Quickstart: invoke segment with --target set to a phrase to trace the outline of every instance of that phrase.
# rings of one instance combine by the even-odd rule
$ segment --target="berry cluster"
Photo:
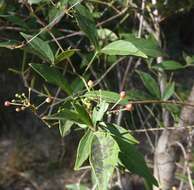
[[[15,111],[18,112],[23,111],[28,108],[31,108],[32,110],[36,110],[45,103],[51,103],[52,101],[53,100],[49,97],[46,98],[41,104],[36,107],[32,104],[31,105],[30,98],[31,97],[27,97],[24,93],[20,94],[15,94],[15,98],[17,98],[10,101],[7,101],[7,99],[4,103],[4,105],[5,107],[16,106]]]
[[[16,106],[15,111],[16,109],[16,112],[24,111],[25,109],[30,107],[31,105],[30,101],[29,100],[24,93],[20,94],[15,94],[15,98],[17,98],[10,101],[12,102],[8,101],[5,101],[4,104],[5,107],[14,106]]]
[[[132,103],[129,102],[125,107],[125,110],[128,111],[132,111],[133,110],[133,106]],[[122,100],[126,98],[126,92],[125,91],[121,91],[120,94],[120,99]]]

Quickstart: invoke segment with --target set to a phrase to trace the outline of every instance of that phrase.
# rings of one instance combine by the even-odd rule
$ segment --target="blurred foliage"
[[[109,188],[110,179],[114,174],[115,168],[124,168],[143,177],[149,189],[158,184],[147,166],[143,156],[136,148],[137,141],[126,128],[131,129],[139,125],[148,127],[152,124],[162,126],[161,115],[162,108],[169,109],[172,120],[176,123],[180,113],[179,103],[183,103],[185,90],[177,84],[175,75],[181,73],[186,69],[193,69],[193,48],[189,51],[185,48],[181,48],[173,53],[171,49],[175,50],[168,41],[172,39],[173,45],[180,40],[179,33],[168,33],[167,24],[170,19],[179,14],[183,15],[192,11],[194,4],[193,0],[176,1],[164,0],[154,4],[150,1],[146,1],[145,8],[141,11],[142,1],[131,1],[111,0],[107,1],[95,0],[88,0],[84,1],[78,0],[21,0],[17,1],[9,0],[0,0],[0,47],[14,51],[19,50],[23,59],[19,66],[20,70],[13,68],[9,70],[20,75],[29,94],[22,93],[16,94],[13,99],[4,106],[13,106],[17,112],[29,110],[49,127],[58,126],[61,136],[64,137],[69,134],[71,130],[81,130],[83,134],[78,146],[74,170],[80,170],[85,163],[90,165],[93,174],[95,184],[99,190],[105,190]],[[166,74],[167,84],[163,92],[160,88],[158,77],[161,73]],[[67,189],[88,189],[84,186],[79,184],[67,185]],[[38,100],[33,102],[30,97],[31,93],[36,94]],[[165,59],[159,65],[156,60],[161,56]],[[158,27],[162,28],[158,37]],[[124,91],[125,95],[121,96],[120,91]],[[152,117],[147,121],[146,116]],[[142,26],[144,20],[147,24]],[[122,118],[120,123],[118,117]],[[189,47],[194,47],[191,43]],[[157,10],[158,15],[154,14]]]

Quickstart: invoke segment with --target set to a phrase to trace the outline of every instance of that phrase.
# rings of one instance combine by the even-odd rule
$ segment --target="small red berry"
[[[4,104],[5,107],[9,107],[11,104],[11,102],[7,101],[5,101]]]
[[[120,99],[124,99],[126,96],[126,92],[125,91],[121,91],[120,94]]]
[[[133,105],[130,103],[128,103],[125,107],[126,110],[128,111],[132,111],[133,109]]]

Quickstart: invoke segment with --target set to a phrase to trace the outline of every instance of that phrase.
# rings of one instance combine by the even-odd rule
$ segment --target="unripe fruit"
[[[120,94],[120,99],[124,99],[126,96],[126,92],[125,91],[121,91]]]
[[[5,101],[4,104],[5,107],[9,107],[11,104],[11,102],[7,101]]]
[[[45,101],[48,103],[51,103],[52,99],[49,97],[47,97]]]
[[[18,98],[22,97],[18,94],[15,94],[16,99],[17,98]]]
[[[89,88],[92,88],[94,84],[92,80],[89,80],[88,83],[87,83]]]
[[[22,106],[21,109],[23,112],[25,109],[25,107]]]
[[[130,103],[128,103],[125,107],[126,110],[128,111],[132,111],[133,109],[133,105]]]
[[[16,110],[15,108],[16,112],[20,112],[21,111],[20,108],[16,108]]]

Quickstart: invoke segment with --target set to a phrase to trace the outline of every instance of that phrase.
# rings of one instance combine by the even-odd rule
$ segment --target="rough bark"
[[[166,130],[164,130],[161,135],[158,142],[155,152],[154,165],[154,174],[157,179],[158,179],[160,186],[160,188],[155,187],[154,190],[162,189],[163,190],[169,190],[172,185],[174,176],[175,166],[175,153],[172,147],[170,146],[169,145],[169,141],[170,131]]]
[[[188,134],[188,132],[186,128],[182,128],[194,124],[194,107],[184,106],[181,112],[180,119],[178,126],[176,130],[164,130],[161,135],[158,142],[155,153],[154,174],[155,176],[158,180],[160,184],[160,188],[154,188],[154,190],[162,189],[163,190],[169,190],[171,189],[174,182],[175,171],[176,167],[175,163],[177,159],[181,156],[177,153],[175,145],[177,141],[184,144],[184,143]],[[194,103],[194,84],[187,102]]]

